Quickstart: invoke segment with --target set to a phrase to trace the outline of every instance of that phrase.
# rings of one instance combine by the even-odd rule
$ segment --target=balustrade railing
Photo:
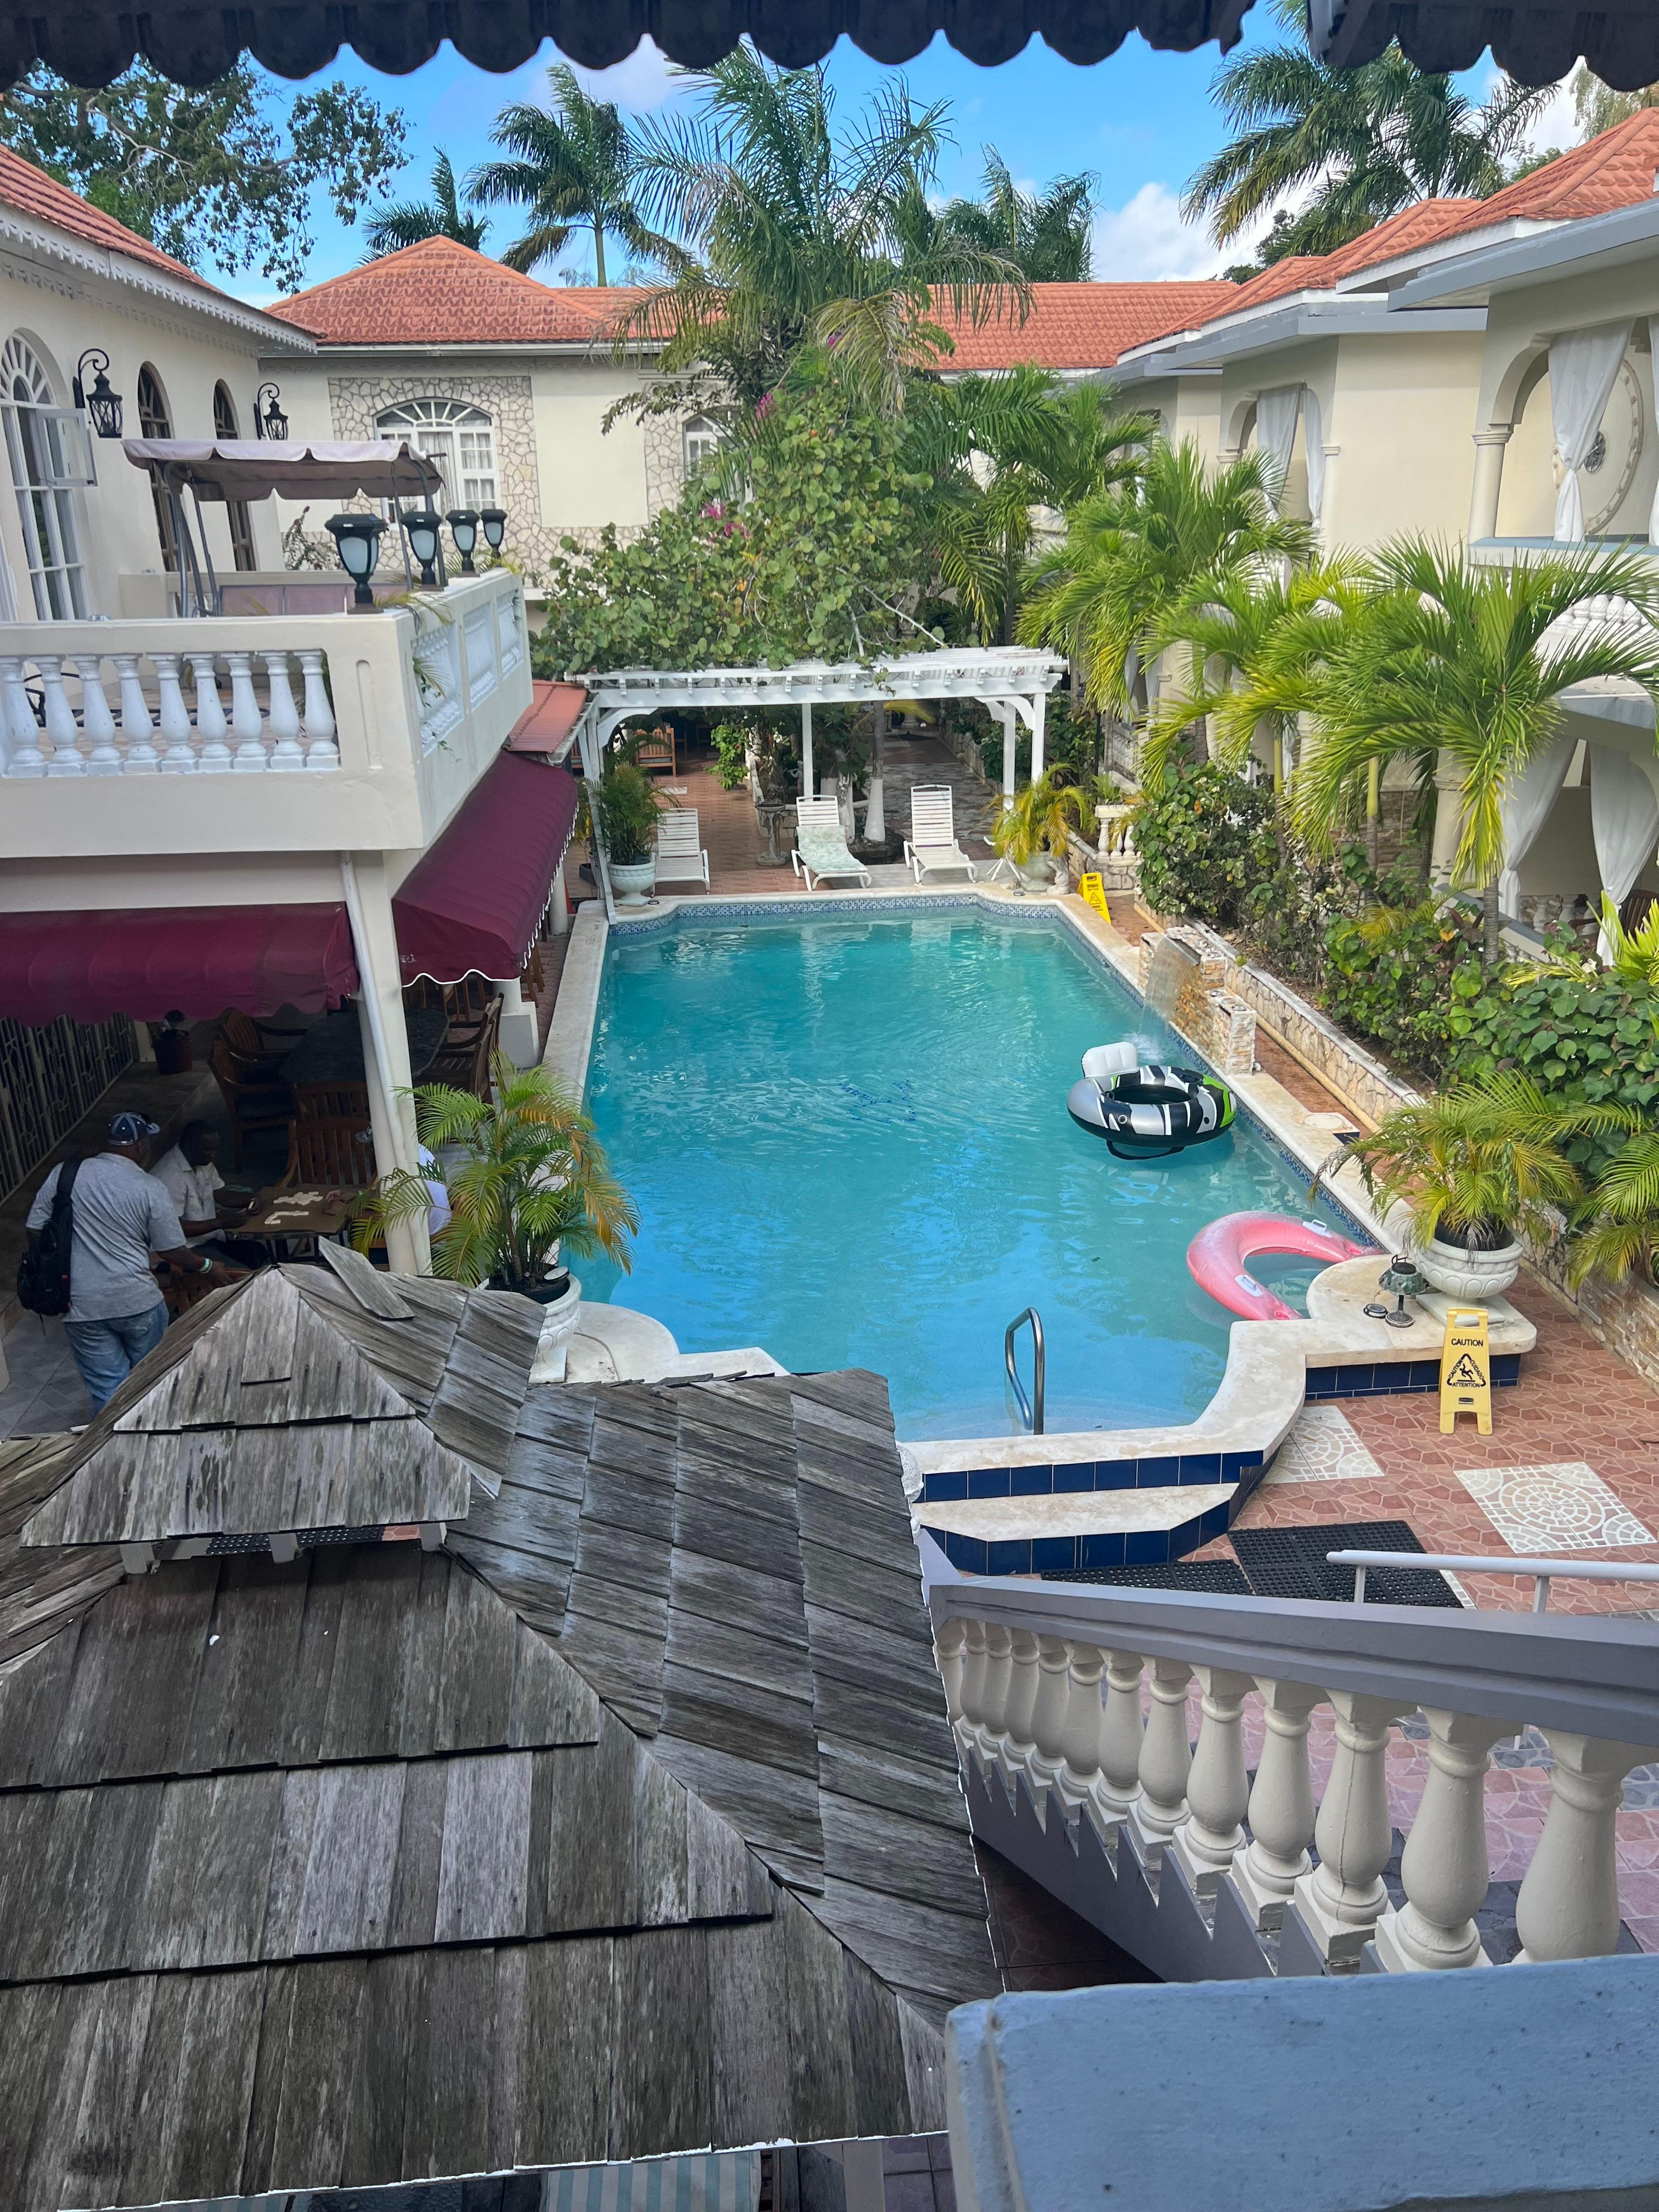
[[[1039,1820],[1088,1821],[1109,1855],[1127,1848],[1153,1878],[1170,1853],[1201,1906],[1229,1883],[1249,1926],[1270,1939],[1291,1910],[1328,1967],[1354,1967],[1370,1943],[1387,1971],[1445,1970],[1490,1963],[1475,1921],[1490,1888],[1484,1791],[1494,1747],[1530,1723],[1540,1729],[1551,1760],[1548,1808],[1515,1907],[1521,1962],[1610,1954],[1620,1940],[1615,1822],[1626,1776],[1659,1759],[1659,1628],[1640,1617],[1428,1613],[1053,1586],[988,1591],[939,1564],[929,1578],[937,1655],[963,1765],[1028,1792]],[[1397,1727],[1421,1712],[1427,1774],[1405,1839],[1398,1909],[1382,1878],[1393,1850],[1387,1756]],[[1328,1707],[1334,1747],[1318,1800],[1309,1745],[1315,1713]],[[1247,1777],[1243,1722],[1250,1698],[1260,1698],[1261,1747],[1253,1782]],[[1195,1675],[1201,1692],[1196,1747],[1188,1741],[1188,1685]]]
[[[33,653],[0,655],[0,775],[15,779],[166,775],[332,771],[341,764],[325,652],[320,647],[218,651],[205,635],[200,644],[176,651]]]

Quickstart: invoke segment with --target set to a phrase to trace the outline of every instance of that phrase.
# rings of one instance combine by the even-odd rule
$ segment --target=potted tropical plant
[[[432,1240],[433,1273],[444,1279],[512,1291],[548,1306],[564,1334],[574,1326],[580,1295],[580,1282],[555,1263],[556,1255],[604,1253],[627,1271],[632,1261],[629,1237],[638,1229],[638,1210],[612,1174],[591,1121],[555,1078],[539,1066],[522,1072],[500,1054],[492,1063],[492,1099],[441,1085],[416,1085],[412,1095],[422,1145],[441,1158],[452,1219]],[[355,1233],[364,1249],[391,1224],[425,1217],[434,1203],[428,1176],[402,1170],[383,1176],[360,1206]]]
[[[1404,1200],[1413,1214],[1412,1248],[1426,1279],[1445,1295],[1481,1303],[1502,1294],[1518,1273],[1527,1237],[1543,1243],[1559,1235],[1559,1223],[1543,1209],[1551,1205],[1575,1206],[1585,1195],[1582,1177],[1559,1147],[1569,1136],[1632,1127],[1630,1109],[1613,1104],[1562,1104],[1519,1073],[1500,1073],[1397,1109],[1347,1147],[1382,1212]]]
[[[1056,873],[1056,860],[1062,860],[1066,850],[1066,832],[1073,822],[1075,799],[1069,787],[1059,784],[1051,773],[1024,786],[1002,810],[989,830],[989,841],[999,855],[1010,862],[1024,889],[1039,890],[1048,887]]]
[[[659,804],[655,790],[641,770],[623,760],[612,765],[601,781],[599,799],[599,828],[612,885],[622,905],[640,906],[654,887],[655,865],[653,838]]]

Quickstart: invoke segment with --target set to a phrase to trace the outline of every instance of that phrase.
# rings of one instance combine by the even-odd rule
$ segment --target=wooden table
[[[288,1085],[364,1083],[366,1077],[361,1028],[355,1009],[327,1015],[313,1024],[283,1059],[279,1073]],[[441,1008],[418,1006],[404,1009],[411,1080],[419,1081],[439,1054],[448,1032],[448,1018]]]
[[[229,1235],[276,1242],[337,1236],[343,1227],[360,1194],[356,1191],[301,1187],[297,1188],[273,1188],[261,1194],[246,1220],[226,1231]]]

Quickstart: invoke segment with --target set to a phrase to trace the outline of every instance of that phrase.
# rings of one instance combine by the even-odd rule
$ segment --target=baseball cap
[[[125,1111],[114,1115],[108,1122],[106,1133],[109,1139],[120,1143],[131,1143],[159,1135],[159,1126],[137,1112]]]

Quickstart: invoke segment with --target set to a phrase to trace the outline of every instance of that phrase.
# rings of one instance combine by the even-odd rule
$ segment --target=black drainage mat
[[[1087,1570],[1052,1571],[1041,1577],[1046,1581],[1191,1591],[1207,1594],[1251,1595],[1251,1586],[1242,1569],[1231,1560],[1213,1560]]]
[[[1372,1522],[1231,1530],[1229,1539],[1254,1594],[1277,1598],[1342,1601],[1352,1600],[1354,1569],[1331,1565],[1325,1554],[1338,1550],[1368,1550],[1421,1554],[1425,1549],[1408,1524],[1401,1520]],[[1405,1572],[1372,1565],[1366,1572],[1365,1602],[1461,1609],[1459,1599],[1442,1574],[1420,1571]]]

